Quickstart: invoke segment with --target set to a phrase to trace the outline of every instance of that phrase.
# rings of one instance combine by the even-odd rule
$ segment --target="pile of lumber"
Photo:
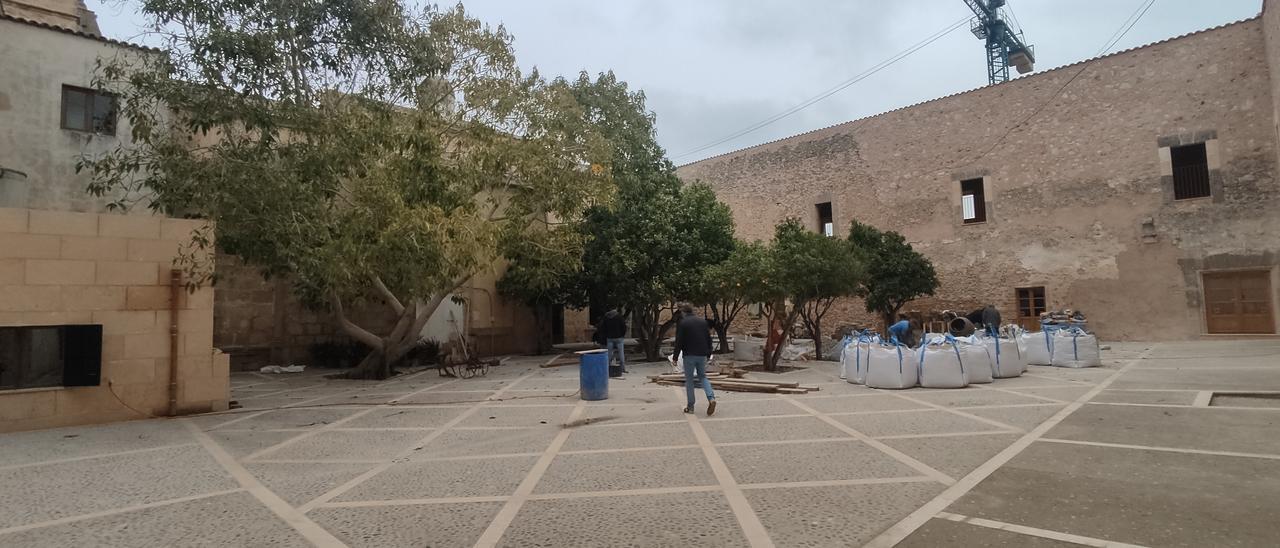
[[[730,374],[717,373],[719,374],[708,374],[707,378],[714,389],[737,392],[750,392],[792,394],[803,394],[820,389],[815,386],[802,386],[797,382],[782,382],[755,380],[735,377]],[[648,377],[651,381],[659,385],[676,386],[684,386],[684,376],[680,374],[664,374]]]

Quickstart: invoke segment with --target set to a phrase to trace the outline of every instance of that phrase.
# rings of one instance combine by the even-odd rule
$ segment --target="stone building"
[[[714,157],[680,167],[681,178],[708,182],[733,210],[740,237],[767,240],[775,223],[791,215],[805,220],[817,231],[829,223],[844,236],[852,219],[899,232],[935,263],[942,284],[935,297],[912,302],[907,308],[927,312],[995,304],[1007,319],[1031,326],[1042,310],[1068,307],[1086,311],[1092,328],[1108,339],[1166,340],[1221,335],[1276,334],[1277,266],[1280,262],[1280,182],[1277,178],[1277,116],[1280,112],[1280,6],[1269,0],[1258,17],[965,92]],[[854,322],[877,325],[852,298],[834,308],[827,325]]]
[[[213,291],[207,288],[190,294],[173,285],[172,260],[201,222],[163,218],[142,210],[125,214],[104,211],[106,200],[86,194],[87,177],[74,173],[78,156],[128,144],[129,127],[114,115],[114,98],[91,90],[93,72],[98,58],[152,54],[153,50],[99,37],[95,19],[81,2],[61,0],[0,0],[0,179],[0,432],[226,409],[229,397],[228,357],[213,348]]]

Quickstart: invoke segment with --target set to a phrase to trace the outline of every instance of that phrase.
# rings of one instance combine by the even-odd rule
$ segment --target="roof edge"
[[[729,151],[677,166],[678,169],[763,147],[848,124],[864,121],[900,111],[955,97],[1030,79],[1080,65],[1152,47],[1166,43],[1259,20],[1262,16],[1262,11],[1255,16],[1171,37],[1103,55],[1092,57],[998,84],[990,84],[957,92],[850,120],[845,121]]]
[[[122,47],[154,53],[163,53],[164,50],[148,46],[131,43],[60,26],[19,17],[0,12],[0,20],[9,21],[72,35],[115,46]]]

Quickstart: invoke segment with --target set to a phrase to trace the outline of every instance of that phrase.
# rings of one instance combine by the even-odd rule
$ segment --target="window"
[[[983,183],[983,179],[979,178],[961,181],[962,211],[962,215],[963,223],[968,224],[986,222],[985,201]]]
[[[1018,318],[1031,318],[1038,319],[1040,315],[1047,310],[1045,294],[1045,288],[1041,286],[1037,287],[1021,288],[1016,289],[1017,305]]]
[[[101,351],[102,329],[101,325],[69,325],[65,326],[40,326],[0,327],[0,390],[68,386],[98,386],[101,367]]]
[[[109,135],[114,135],[116,122],[116,96],[88,89],[64,85],[62,89],[62,102],[61,127],[65,129]]]
[[[1191,145],[1171,147],[1171,154],[1174,190],[1174,199],[1179,200],[1206,197],[1211,196],[1208,165],[1205,144],[1199,143]]]
[[[816,205],[818,221],[819,231],[829,237],[834,236],[833,210],[831,202],[824,202]]]

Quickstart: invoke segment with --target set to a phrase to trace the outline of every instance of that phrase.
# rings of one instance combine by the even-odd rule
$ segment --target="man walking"
[[[709,325],[705,319],[695,315],[693,307],[687,303],[680,306],[682,316],[677,324],[673,355],[683,359],[687,404],[684,413],[694,413],[695,398],[694,389],[695,380],[701,382],[708,400],[707,415],[713,415],[716,409],[715,394],[709,381],[706,377],[706,365],[712,349],[712,339]]]
[[[612,365],[616,356],[621,373],[626,373],[624,345],[627,327],[625,319],[617,309],[611,309],[605,315],[599,328],[605,340],[608,353],[608,364]]]

